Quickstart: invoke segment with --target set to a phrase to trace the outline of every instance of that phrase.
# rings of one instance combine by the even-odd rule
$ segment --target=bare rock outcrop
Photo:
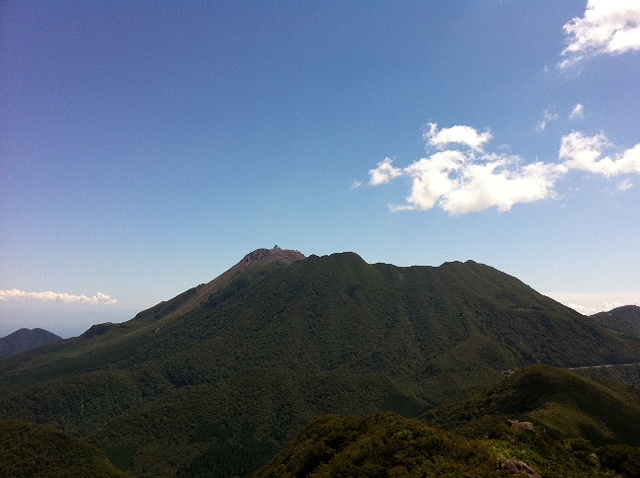
[[[530,478],[542,478],[531,466],[524,462],[519,460],[507,459],[503,459],[499,466],[504,470],[514,476]]]
[[[535,427],[533,423],[527,421],[509,420],[508,421],[510,428],[510,429],[525,432],[530,432],[534,433],[535,431]]]

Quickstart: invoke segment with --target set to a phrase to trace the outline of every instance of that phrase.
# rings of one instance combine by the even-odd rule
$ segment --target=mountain
[[[546,366],[533,366],[515,373],[490,389],[452,406],[438,408],[429,413],[429,420],[408,419],[391,413],[380,413],[364,417],[326,416],[311,423],[275,457],[255,474],[255,478],[281,478],[307,476],[321,477],[346,476],[373,477],[383,476],[414,477],[432,476],[445,477],[501,477],[514,475],[532,478],[547,476],[580,477],[612,477],[616,471],[626,477],[640,476],[640,448],[604,444],[612,441],[629,440],[637,444],[640,439],[640,408],[635,401],[630,403],[615,391],[571,373]],[[435,426],[438,419],[456,424],[448,430]],[[592,443],[585,439],[585,434],[598,438],[601,443]]]
[[[102,452],[76,438],[66,434],[49,425],[40,425],[10,420],[0,420],[0,477],[29,478],[43,476],[50,478],[74,477],[79,478],[127,478],[127,475],[111,464]]]
[[[592,318],[606,327],[616,331],[636,338],[640,338],[640,306],[634,305],[628,305],[626,306],[618,307],[606,312],[602,312],[592,315]]]
[[[32,329],[22,328],[3,338],[0,338],[0,359],[6,358],[19,353],[27,351],[46,344],[62,340],[62,338],[54,334],[43,329],[38,328]]]
[[[438,267],[398,267],[387,264],[368,264],[352,252],[319,257],[276,248],[254,251],[221,276],[140,313],[127,323],[95,325],[81,336],[56,344],[55,350],[37,349],[0,364],[0,417],[50,423],[101,448],[117,467],[136,476],[207,476],[213,468],[221,476],[247,476],[261,466],[309,422],[324,414],[365,415],[384,410],[415,417],[462,393],[499,382],[507,371],[539,362],[561,367],[640,362],[640,341],[615,332],[541,294],[512,276],[473,261],[446,263]]]

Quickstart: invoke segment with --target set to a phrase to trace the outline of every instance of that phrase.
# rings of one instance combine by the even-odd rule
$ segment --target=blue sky
[[[0,337],[20,327],[42,327],[65,336],[80,334],[93,323],[127,320],[139,311],[217,276],[255,248],[279,246],[317,255],[354,250],[367,261],[409,265],[438,265],[445,261],[474,259],[513,275],[540,291],[587,313],[640,301],[640,7],[632,1],[521,1],[424,2],[3,2],[0,9]]]

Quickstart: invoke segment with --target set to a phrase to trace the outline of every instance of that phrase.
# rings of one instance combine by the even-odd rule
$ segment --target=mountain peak
[[[211,281],[183,293],[168,301],[162,302],[140,313],[136,317],[146,316],[150,315],[155,317],[162,316],[183,314],[196,307],[210,296],[228,285],[239,275],[255,267],[259,267],[273,264],[283,266],[287,266],[293,263],[307,258],[300,251],[283,249],[277,245],[270,249],[262,248],[254,250],[246,255],[235,265]],[[91,334],[97,332],[89,330]]]
[[[301,252],[294,250],[282,249],[276,244],[273,249],[260,248],[249,253],[235,266],[230,269],[237,273],[241,272],[257,265],[264,265],[274,263],[279,263],[288,265],[292,263],[306,258]]]

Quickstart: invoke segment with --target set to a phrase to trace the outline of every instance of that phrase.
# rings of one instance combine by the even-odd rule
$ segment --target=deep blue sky
[[[372,263],[438,265],[445,261],[473,259],[512,274],[542,292],[589,313],[623,303],[640,303],[640,145],[640,40],[624,29],[640,22],[640,8],[624,9],[625,2],[545,1],[504,1],[428,2],[3,2],[0,10],[0,337],[21,326],[40,327],[68,336],[80,333],[95,322],[127,320],[140,310],[214,278],[255,248],[279,246],[319,255],[350,250]],[[593,31],[604,26],[611,31],[610,43],[596,42]]]

